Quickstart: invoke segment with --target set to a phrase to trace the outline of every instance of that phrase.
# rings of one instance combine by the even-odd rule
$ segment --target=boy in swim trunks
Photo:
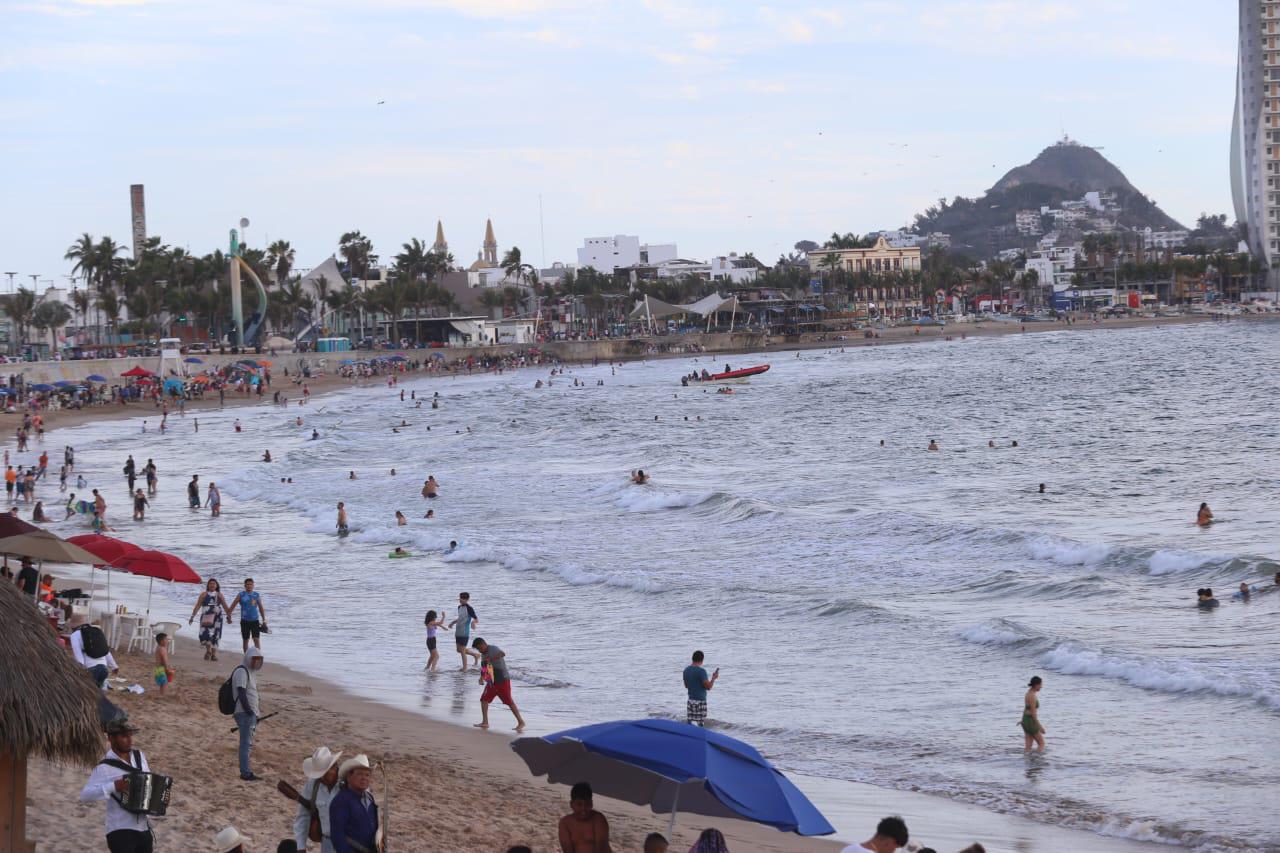
[[[164,633],[158,633],[155,638],[156,645],[155,656],[155,665],[153,674],[161,696],[165,695],[166,686],[174,680],[176,674],[171,667],[169,657],[169,645],[170,641],[168,635]]]

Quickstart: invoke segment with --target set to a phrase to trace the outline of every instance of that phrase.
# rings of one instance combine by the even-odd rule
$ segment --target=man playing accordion
[[[131,787],[130,776],[137,772],[150,773],[144,754],[133,749],[133,733],[139,730],[125,718],[116,718],[108,722],[105,728],[110,746],[102,760],[95,767],[80,795],[81,802],[106,801],[105,827],[108,850],[112,853],[153,853],[153,837],[150,822],[146,813],[126,808]]]

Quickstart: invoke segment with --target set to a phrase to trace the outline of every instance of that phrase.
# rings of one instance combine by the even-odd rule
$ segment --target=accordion
[[[161,816],[166,813],[171,797],[172,778],[164,775],[148,772],[135,771],[125,775],[129,785],[128,792],[117,793],[117,800],[123,809],[134,814]]]

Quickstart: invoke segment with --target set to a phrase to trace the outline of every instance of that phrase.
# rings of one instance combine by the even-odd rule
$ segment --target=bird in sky
[[[385,100],[379,100],[377,103],[377,105],[381,105],[385,104]]]

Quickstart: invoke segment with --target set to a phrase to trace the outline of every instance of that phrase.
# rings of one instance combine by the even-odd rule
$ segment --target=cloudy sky
[[[285,237],[298,249],[298,267],[311,267],[332,252],[342,231],[361,229],[385,258],[414,235],[430,242],[439,217],[458,261],[473,260],[490,215],[502,249],[518,244],[530,261],[571,260],[583,237],[627,232],[652,242],[675,241],[685,257],[751,250],[769,261],[800,239],[903,225],[940,195],[974,195],[1066,133],[1103,151],[1132,181],[1180,221],[1230,209],[1227,158],[1235,58],[1235,4],[1216,0],[916,0],[912,2],[745,2],[542,0],[4,0],[0,39],[1,269],[63,282],[66,246],[83,231],[129,241],[128,185],[146,184],[149,232],[201,254],[225,243],[228,228],[247,215],[251,244]]]

